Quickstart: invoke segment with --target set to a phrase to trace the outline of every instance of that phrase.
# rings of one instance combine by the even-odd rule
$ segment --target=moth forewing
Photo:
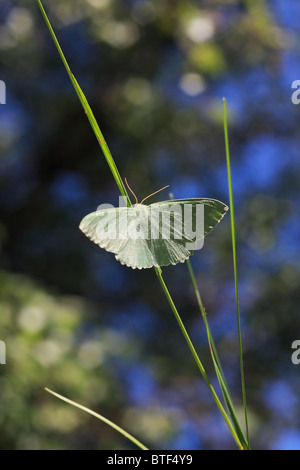
[[[117,237],[117,223],[116,212],[114,208],[105,208],[98,211],[99,217],[96,228],[96,235],[97,239],[102,240],[108,239],[109,240],[115,240]]]

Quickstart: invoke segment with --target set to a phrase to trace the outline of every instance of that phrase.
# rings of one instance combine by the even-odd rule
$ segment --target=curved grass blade
[[[227,99],[223,98],[223,110],[224,132],[225,143],[226,153],[227,173],[228,179],[229,199],[230,213],[231,227],[232,243],[233,261],[234,275],[235,291],[236,301],[237,323],[238,327],[239,349],[240,361],[240,367],[242,390],[244,413],[247,438],[248,446],[250,449],[250,442],[248,422],[247,405],[246,399],[245,382],[243,358],[242,342],[241,329],[240,314],[239,297],[238,286],[237,263],[236,246],[235,227],[234,214],[233,193],[232,188],[231,167],[230,160],[229,139],[228,134],[227,113],[226,100]]]
[[[71,70],[62,50],[49,20],[46,13],[40,0],[36,0],[41,11],[43,17],[60,56],[67,72],[76,92],[86,114],[92,128],[94,132],[111,171],[122,195],[125,199],[129,207],[131,205],[129,196],[126,189],[110,151],[106,143],[103,135],[101,131],[90,107],[88,102]]]
[[[214,389],[210,382],[205,370],[198,356],[191,340],[186,330],[178,312],[174,303],[164,282],[161,277],[161,281],[163,289],[175,316],[180,328],[191,351],[197,365],[217,405],[231,433],[235,441],[240,449],[243,450],[244,448],[234,428]]]
[[[223,372],[219,358],[211,332],[208,322],[206,314],[202,301],[195,277],[194,272],[191,261],[187,259],[187,264],[190,276],[196,297],[203,320],[205,325],[208,341],[210,351],[212,359],[218,380],[227,409],[232,421],[234,427],[239,439],[242,444],[244,449],[249,449],[248,444],[243,432],[242,428],[240,424],[233,404],[228,386]]]
[[[111,421],[99,414],[63,396],[47,388],[45,388],[46,391],[55,396],[61,400],[86,412],[86,413],[90,414],[108,425],[124,436],[132,442],[142,450],[149,450],[147,447],[134,437],[123,429]]]

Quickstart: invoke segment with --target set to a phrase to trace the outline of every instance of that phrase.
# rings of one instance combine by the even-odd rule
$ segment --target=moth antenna
[[[130,187],[128,183],[126,178],[125,177],[125,182],[128,188],[133,195],[136,201],[136,204],[138,204],[138,200],[135,194],[131,188]]]
[[[165,186],[162,188],[152,193],[146,197],[141,201],[141,204],[147,199],[161,191],[169,187],[171,185],[166,185],[168,186]]]

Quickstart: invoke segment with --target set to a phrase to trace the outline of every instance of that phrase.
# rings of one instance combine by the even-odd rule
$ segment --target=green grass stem
[[[95,417],[105,423],[118,432],[124,436],[132,442],[138,447],[142,450],[149,450],[148,448],[137,439],[126,431],[111,421],[99,414],[82,405],[79,404],[59,394],[47,388],[45,388],[46,391],[63,401],[73,406],[78,408]]]
[[[232,246],[233,259],[234,277],[235,289],[236,303],[236,307],[238,331],[239,345],[240,367],[242,391],[245,422],[248,446],[250,449],[250,443],[247,408],[245,384],[244,365],[243,356],[241,328],[240,311],[239,298],[238,283],[237,264],[236,243],[235,228],[234,207],[233,198],[232,181],[231,172],[230,155],[228,131],[227,111],[226,100],[224,97],[223,100],[224,132],[226,154],[227,171],[228,181],[230,216],[231,224]]]
[[[215,370],[226,406],[239,439],[242,444],[244,449],[248,449],[248,443],[246,439],[241,426],[234,407],[230,392],[222,369],[220,361],[211,331],[208,323],[207,316],[201,297],[196,280],[194,272],[191,261],[187,260],[188,269],[190,276],[197,301],[205,326],[208,340],[209,347],[212,359]]]

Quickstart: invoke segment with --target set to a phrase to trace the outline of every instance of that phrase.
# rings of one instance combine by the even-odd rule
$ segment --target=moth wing
[[[132,208],[123,207],[119,208],[114,208],[102,209],[89,214],[83,218],[79,226],[80,230],[95,243],[109,252],[116,253],[120,251],[126,242],[128,237],[127,230],[128,220],[132,215],[130,209]]]
[[[163,266],[184,262],[193,253],[185,247],[184,242],[178,243],[178,240],[172,239],[172,234],[169,228],[168,221],[162,223],[161,215],[161,210],[152,210],[152,205],[148,206],[144,206],[143,212],[144,216],[141,225],[145,224],[140,231],[140,236],[135,239],[130,237],[120,251],[116,255],[116,259],[122,263],[133,268],[139,269]],[[133,221],[136,225],[136,220]]]
[[[195,210],[198,205],[204,205],[204,223],[202,229],[202,233],[197,234],[197,232],[195,233],[196,239],[205,237],[222,219],[228,210],[228,206],[220,201],[214,199],[202,198],[191,198],[189,199],[177,199],[155,203],[151,204],[151,208],[162,211],[162,213],[165,211],[170,211],[174,206],[178,205],[182,214],[184,215],[185,206],[191,206],[192,210],[192,214],[195,214]],[[182,217],[182,232],[184,236],[185,231],[183,225],[184,221],[184,217]],[[191,239],[187,236],[186,241],[188,241]],[[178,227],[180,227],[180,223],[178,219]],[[176,217],[174,220],[176,221]]]

